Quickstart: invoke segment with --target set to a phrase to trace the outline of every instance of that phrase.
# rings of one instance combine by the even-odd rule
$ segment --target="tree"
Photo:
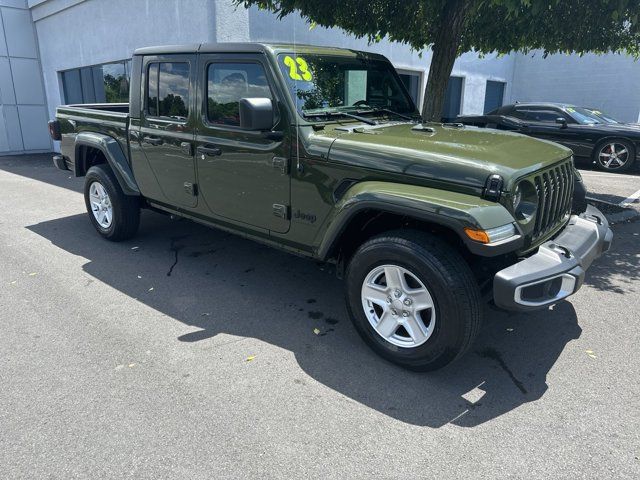
[[[433,52],[424,99],[422,114],[424,120],[438,121],[441,115],[445,91],[456,57],[466,52],[474,51],[480,54],[522,52],[541,50],[544,56],[554,53],[602,53],[626,51],[637,58],[640,52],[640,30],[639,26],[640,0],[321,0],[234,0],[247,8],[254,6],[275,12],[279,19],[296,11],[312,25],[341,28],[359,38],[366,38],[371,42],[377,42],[384,38],[406,44],[419,52],[430,46]]]

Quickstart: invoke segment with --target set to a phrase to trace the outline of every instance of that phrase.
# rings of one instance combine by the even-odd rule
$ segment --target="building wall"
[[[55,116],[55,107],[62,102],[60,71],[130,58],[134,50],[142,46],[209,42],[214,41],[215,29],[213,2],[201,0],[29,0],[39,42],[46,93],[49,99],[49,117]]]
[[[0,153],[48,150],[51,146],[46,129],[46,120],[54,116],[56,107],[64,101],[60,71],[128,59],[136,48],[153,45],[238,41],[306,43],[374,51],[386,55],[397,68],[421,76],[418,103],[422,104],[431,56],[430,51],[416,52],[405,45],[384,41],[371,45],[364,39],[358,39],[338,29],[311,28],[302,18],[294,14],[281,20],[269,12],[235,6],[231,0],[0,0]],[[627,121],[640,121],[640,90],[635,85],[640,75],[640,64],[629,57],[617,55],[553,56],[543,59],[541,54],[479,57],[469,52],[455,61],[452,75],[463,78],[461,114],[474,114],[483,112],[487,80],[505,82],[504,102],[525,101],[560,101],[596,107]]]
[[[301,43],[349,48],[379,53],[388,57],[397,69],[422,73],[422,85],[419,106],[420,108],[432,56],[430,50],[420,52],[411,50],[408,46],[393,42],[384,41],[370,46],[366,39],[358,39],[337,29],[327,29],[319,27],[310,30],[309,25],[297,15],[291,15],[281,20],[271,13],[253,8],[247,12],[249,25],[248,30],[250,41]],[[466,53],[456,60],[451,75],[463,77],[463,96],[461,110],[462,114],[482,113],[487,80],[496,80],[508,83],[504,98],[508,98],[511,79],[513,75],[513,57],[492,55],[481,58],[473,53]],[[222,0],[217,3],[225,4],[228,0]]]
[[[0,0],[0,155],[27,152],[51,151],[51,143],[47,128],[46,96],[44,91],[36,37],[26,0]]]
[[[357,39],[337,29],[316,28],[312,30],[298,15],[292,15],[280,21],[274,14],[253,8],[236,7],[231,0],[29,0],[39,40],[46,92],[49,99],[49,115],[54,116],[56,106],[62,102],[59,72],[68,69],[126,59],[139,47],[154,45],[209,42],[250,41],[305,43],[373,51],[386,55],[397,68],[421,74],[420,103],[426,82],[431,54],[426,51],[422,57],[405,45],[385,41],[370,46],[365,39]],[[509,90],[514,58],[489,56],[481,60],[474,54],[465,54],[455,64],[453,74],[465,77],[462,113],[477,113],[482,111],[486,83],[487,79],[505,81]],[[77,28],[83,25],[91,25],[90,29]]]
[[[613,54],[603,55],[588,54],[581,57],[576,55],[551,55],[544,59],[540,52],[526,55],[519,54],[514,56],[514,73],[510,98],[511,102],[520,101],[552,101],[563,102],[600,109],[624,121],[631,122],[639,121],[640,111],[640,63],[629,56]]]

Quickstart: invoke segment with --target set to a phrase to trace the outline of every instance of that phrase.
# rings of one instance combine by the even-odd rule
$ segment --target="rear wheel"
[[[139,226],[140,206],[139,197],[125,195],[108,165],[102,164],[91,167],[88,171],[85,178],[84,193],[86,207],[92,223],[100,235],[112,241],[120,241],[128,239],[135,235]]]
[[[615,172],[621,172],[626,171],[634,164],[636,154],[634,145],[629,141],[621,139],[616,139],[600,144],[594,151],[594,160],[599,170]]]
[[[468,350],[477,334],[481,321],[481,299],[476,280],[465,261],[458,252],[433,236],[415,231],[396,231],[377,236],[363,244],[355,253],[347,269],[346,276],[348,309],[356,329],[367,344],[383,357],[406,368],[423,371],[438,369],[460,357]]]

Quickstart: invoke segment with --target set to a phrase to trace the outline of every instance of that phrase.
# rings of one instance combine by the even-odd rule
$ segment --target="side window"
[[[150,64],[148,68],[147,85],[147,111],[148,115],[153,116],[166,117],[181,120],[186,120],[188,116],[189,96],[189,64],[185,62],[178,62],[172,63],[166,62]]]
[[[148,115],[153,116],[158,116],[158,77],[159,63],[154,63],[149,65],[148,69],[147,82],[147,111]]]
[[[238,126],[240,124],[239,117],[239,102],[241,98],[272,98],[265,71],[262,65],[258,63],[213,63],[208,66],[207,73],[207,118],[210,123]]]
[[[554,123],[558,117],[565,117],[561,112],[553,110],[545,110],[539,109],[541,110],[537,110],[531,111],[535,118],[535,121],[547,123]]]
[[[530,111],[521,109],[515,109],[508,115],[521,120],[533,120],[532,116],[530,115]]]

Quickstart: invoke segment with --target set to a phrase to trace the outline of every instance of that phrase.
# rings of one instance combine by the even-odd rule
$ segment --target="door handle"
[[[143,142],[147,143],[154,146],[158,146],[163,144],[163,142],[162,138],[156,137],[146,136],[143,138]]]
[[[209,156],[218,156],[222,154],[222,150],[220,148],[210,145],[207,145],[203,146],[199,146],[197,149],[198,153]]]

